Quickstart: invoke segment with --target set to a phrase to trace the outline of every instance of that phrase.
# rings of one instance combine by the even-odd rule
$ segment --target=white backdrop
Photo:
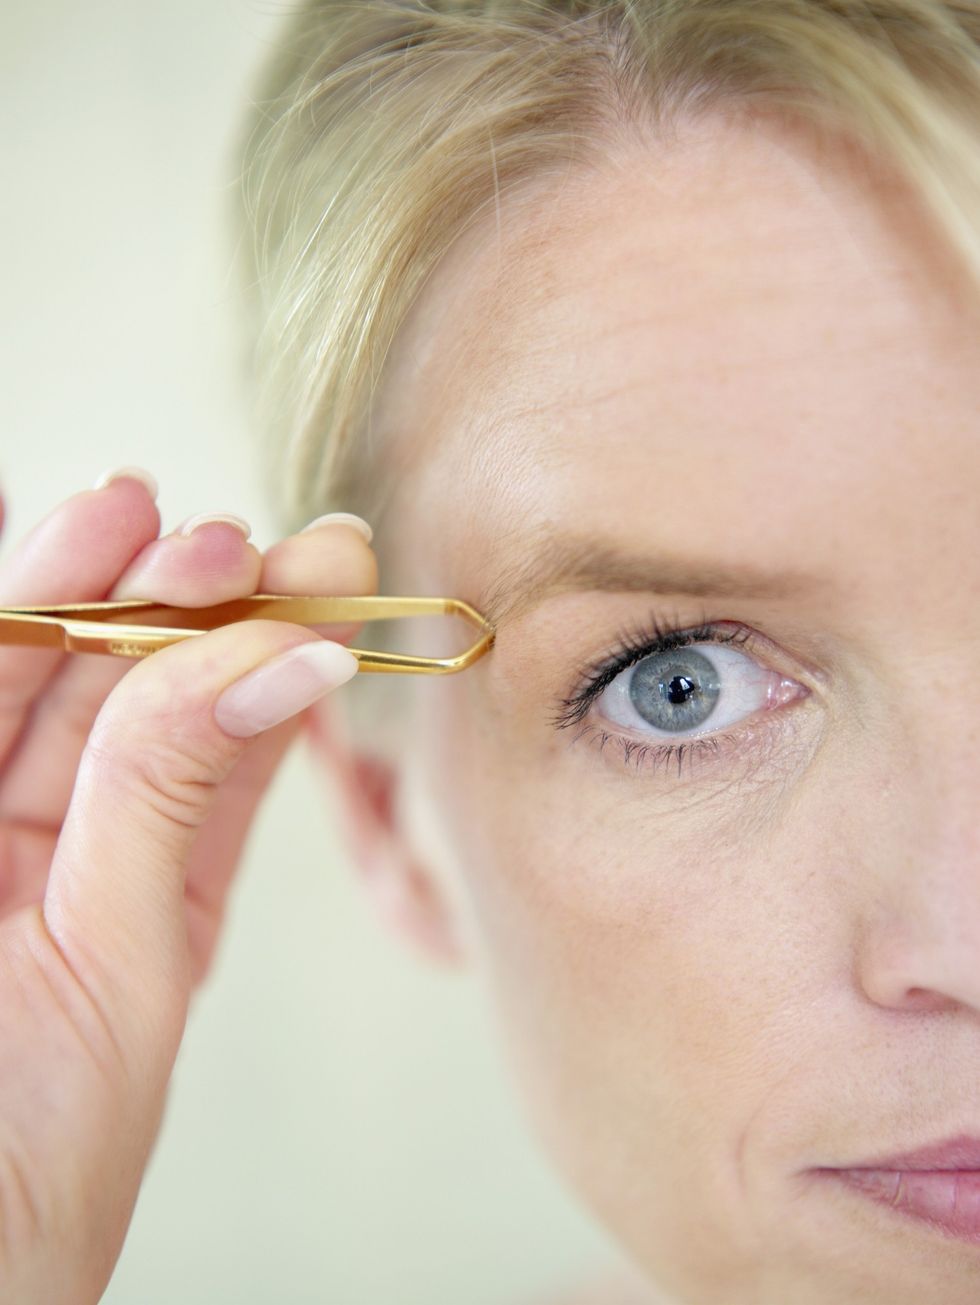
[[[377,927],[338,846],[320,778],[299,748],[288,757],[259,815],[236,888],[214,970],[192,1009],[163,1127],[114,1279],[104,1299],[112,1305],[306,1305],[524,1305],[613,1261],[608,1243],[558,1186],[529,1136],[473,981],[428,969]],[[230,510],[248,518],[260,550],[272,543],[268,512],[247,442],[229,316],[235,297],[220,208],[234,169],[229,153],[249,73],[287,6],[263,0],[177,0],[158,6],[119,0],[47,0],[42,4],[5,4],[0,12],[0,99],[3,111],[1,481],[8,505],[4,551],[57,502],[123,462],[145,465],[158,477],[164,531],[198,511]]]

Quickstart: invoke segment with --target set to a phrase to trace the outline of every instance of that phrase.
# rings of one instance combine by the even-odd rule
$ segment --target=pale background
[[[163,1128],[106,1302],[112,1305],[307,1305],[520,1305],[614,1262],[608,1243],[560,1187],[531,1140],[479,993],[471,981],[426,968],[377,926],[337,845],[327,801],[303,750],[296,749],[281,770],[254,827],[214,970],[191,1013]],[[229,317],[234,285],[219,212],[233,171],[229,151],[247,79],[286,7],[266,0],[176,0],[159,6],[120,0],[45,0],[0,8],[0,96],[3,126],[0,477],[9,508],[4,550],[61,499],[91,484],[102,470],[132,461],[155,472],[165,532],[192,512],[230,510],[247,517],[260,550],[272,544],[271,520],[248,448]]]

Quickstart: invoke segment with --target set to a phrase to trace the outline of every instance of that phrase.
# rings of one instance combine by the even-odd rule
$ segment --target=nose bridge
[[[958,1001],[980,1010],[980,673],[980,642],[974,618],[973,636],[960,630],[918,639],[910,655],[894,659],[901,670],[891,684],[887,755],[889,759],[873,797],[879,813],[872,823],[882,836],[878,849],[868,849],[876,866],[874,904],[863,924],[859,966],[865,991],[879,1004],[909,1009]]]
[[[909,785],[904,797],[914,813],[919,855],[944,856],[944,852],[959,857],[971,850],[976,858],[980,825],[980,631],[972,638],[954,631],[940,640],[924,640],[905,662],[897,705],[902,744],[908,753],[902,768]],[[974,871],[980,877],[980,867],[974,858]]]
[[[908,890],[920,898],[920,907],[938,903],[959,877],[965,878],[956,893],[973,888],[980,912],[980,639],[960,639],[954,632],[941,639],[920,639],[911,654],[895,660],[902,670],[891,683],[889,766],[880,795],[891,818],[896,841],[886,838],[898,859],[894,869],[909,880]]]

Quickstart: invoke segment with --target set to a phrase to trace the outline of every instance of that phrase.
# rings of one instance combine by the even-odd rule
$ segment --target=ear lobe
[[[466,960],[450,906],[437,881],[412,844],[397,815],[396,791],[400,778],[397,767],[380,755],[359,751],[351,741],[341,705],[329,695],[310,708],[304,718],[304,729],[311,752],[332,783],[336,810],[351,857],[382,919],[395,933],[419,947],[429,958],[450,965],[461,965]]]
[[[408,939],[431,959],[453,967],[465,964],[466,956],[457,936],[446,902],[428,875],[411,863],[392,867],[376,866],[366,871],[364,881],[381,918],[401,939]]]

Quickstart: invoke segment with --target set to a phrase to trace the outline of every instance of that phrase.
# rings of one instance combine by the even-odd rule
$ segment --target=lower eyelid
[[[614,749],[613,763],[634,773],[644,769],[666,776],[681,773],[686,762],[688,770],[717,770],[740,760],[760,765],[778,744],[784,726],[798,732],[799,721],[784,720],[788,716],[797,716],[792,709],[794,703],[803,703],[812,696],[812,690],[796,681],[781,677],[778,706],[770,705],[732,726],[696,734],[669,736],[632,736],[601,721],[587,718],[580,730],[569,742],[573,745],[587,736],[605,757],[608,748]]]
[[[569,742],[573,746],[581,740],[599,753],[604,764],[609,766],[618,774],[639,777],[640,772],[648,772],[645,777],[668,780],[678,778],[686,779],[693,767],[694,773],[705,766],[716,774],[722,773],[726,761],[731,761],[732,743],[721,732],[710,739],[691,738],[683,744],[654,745],[610,731],[591,723]]]

